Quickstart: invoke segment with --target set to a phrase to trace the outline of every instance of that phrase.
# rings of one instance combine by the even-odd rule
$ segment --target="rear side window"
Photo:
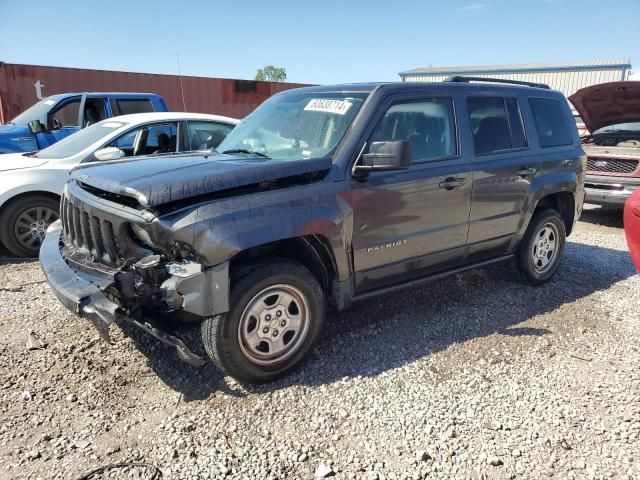
[[[151,104],[150,100],[144,99],[116,99],[115,102],[115,109],[114,109],[117,113],[117,115],[122,115],[140,113],[146,113],[155,111],[152,104]]]
[[[529,98],[529,102],[532,112],[540,146],[544,148],[549,147],[568,145],[573,144],[573,136],[568,124],[565,113],[560,102],[552,99],[534,98]]]
[[[522,117],[516,99],[511,97],[469,97],[467,103],[473,137],[475,153],[479,155],[487,154],[526,147],[527,143],[522,122]]]

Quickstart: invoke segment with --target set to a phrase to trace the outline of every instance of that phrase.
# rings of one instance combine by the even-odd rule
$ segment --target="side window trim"
[[[493,94],[487,95],[478,95],[474,94],[466,96],[465,100],[467,113],[469,124],[469,132],[471,136],[471,144],[473,148],[474,157],[483,157],[493,155],[505,154],[515,152],[520,152],[530,150],[530,145],[529,138],[527,134],[527,129],[522,107],[518,101],[519,97],[515,95],[497,95]],[[469,99],[473,99],[497,98],[502,100],[507,118],[507,122],[509,129],[509,135],[510,141],[513,145],[513,132],[510,115],[506,103],[506,99],[511,98],[515,100],[519,112],[519,116],[526,145],[519,147],[513,147],[494,150],[487,152],[477,153],[475,146],[475,140],[471,122],[471,113],[469,109]]]

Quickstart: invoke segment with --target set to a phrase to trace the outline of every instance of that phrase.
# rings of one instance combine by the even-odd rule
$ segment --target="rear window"
[[[526,147],[527,143],[523,127],[521,114],[516,99],[512,97],[469,97],[467,102],[473,137],[475,154],[482,155]]]
[[[544,148],[558,146],[569,145],[573,143],[573,135],[566,118],[565,112],[560,102],[552,99],[534,98],[529,98],[529,102],[532,112],[540,146]]]
[[[115,111],[117,115],[122,115],[153,112],[154,110],[153,106],[150,100],[146,99],[120,99],[115,101]]]

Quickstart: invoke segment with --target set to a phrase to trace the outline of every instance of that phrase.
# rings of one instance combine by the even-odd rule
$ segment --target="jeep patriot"
[[[362,84],[312,87],[284,91],[267,100],[232,131],[216,151],[84,165],[72,171],[61,201],[61,219],[50,227],[40,254],[41,266],[53,291],[65,306],[93,323],[106,341],[114,321],[129,322],[175,348],[180,358],[196,366],[206,361],[187,346],[179,336],[179,322],[199,322],[205,351],[223,372],[245,382],[265,382],[284,374],[302,361],[319,337],[327,306],[342,311],[358,300],[491,263],[512,259],[525,282],[535,285],[548,281],[559,268],[566,240],[582,210],[586,161],[568,103],[562,94],[542,85],[460,77],[439,83]]]

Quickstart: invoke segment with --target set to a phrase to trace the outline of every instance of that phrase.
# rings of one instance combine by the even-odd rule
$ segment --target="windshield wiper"
[[[267,155],[263,153],[246,149],[229,149],[231,150],[226,150],[220,153],[225,154],[247,154],[257,156],[264,158],[270,159],[271,158]]]

